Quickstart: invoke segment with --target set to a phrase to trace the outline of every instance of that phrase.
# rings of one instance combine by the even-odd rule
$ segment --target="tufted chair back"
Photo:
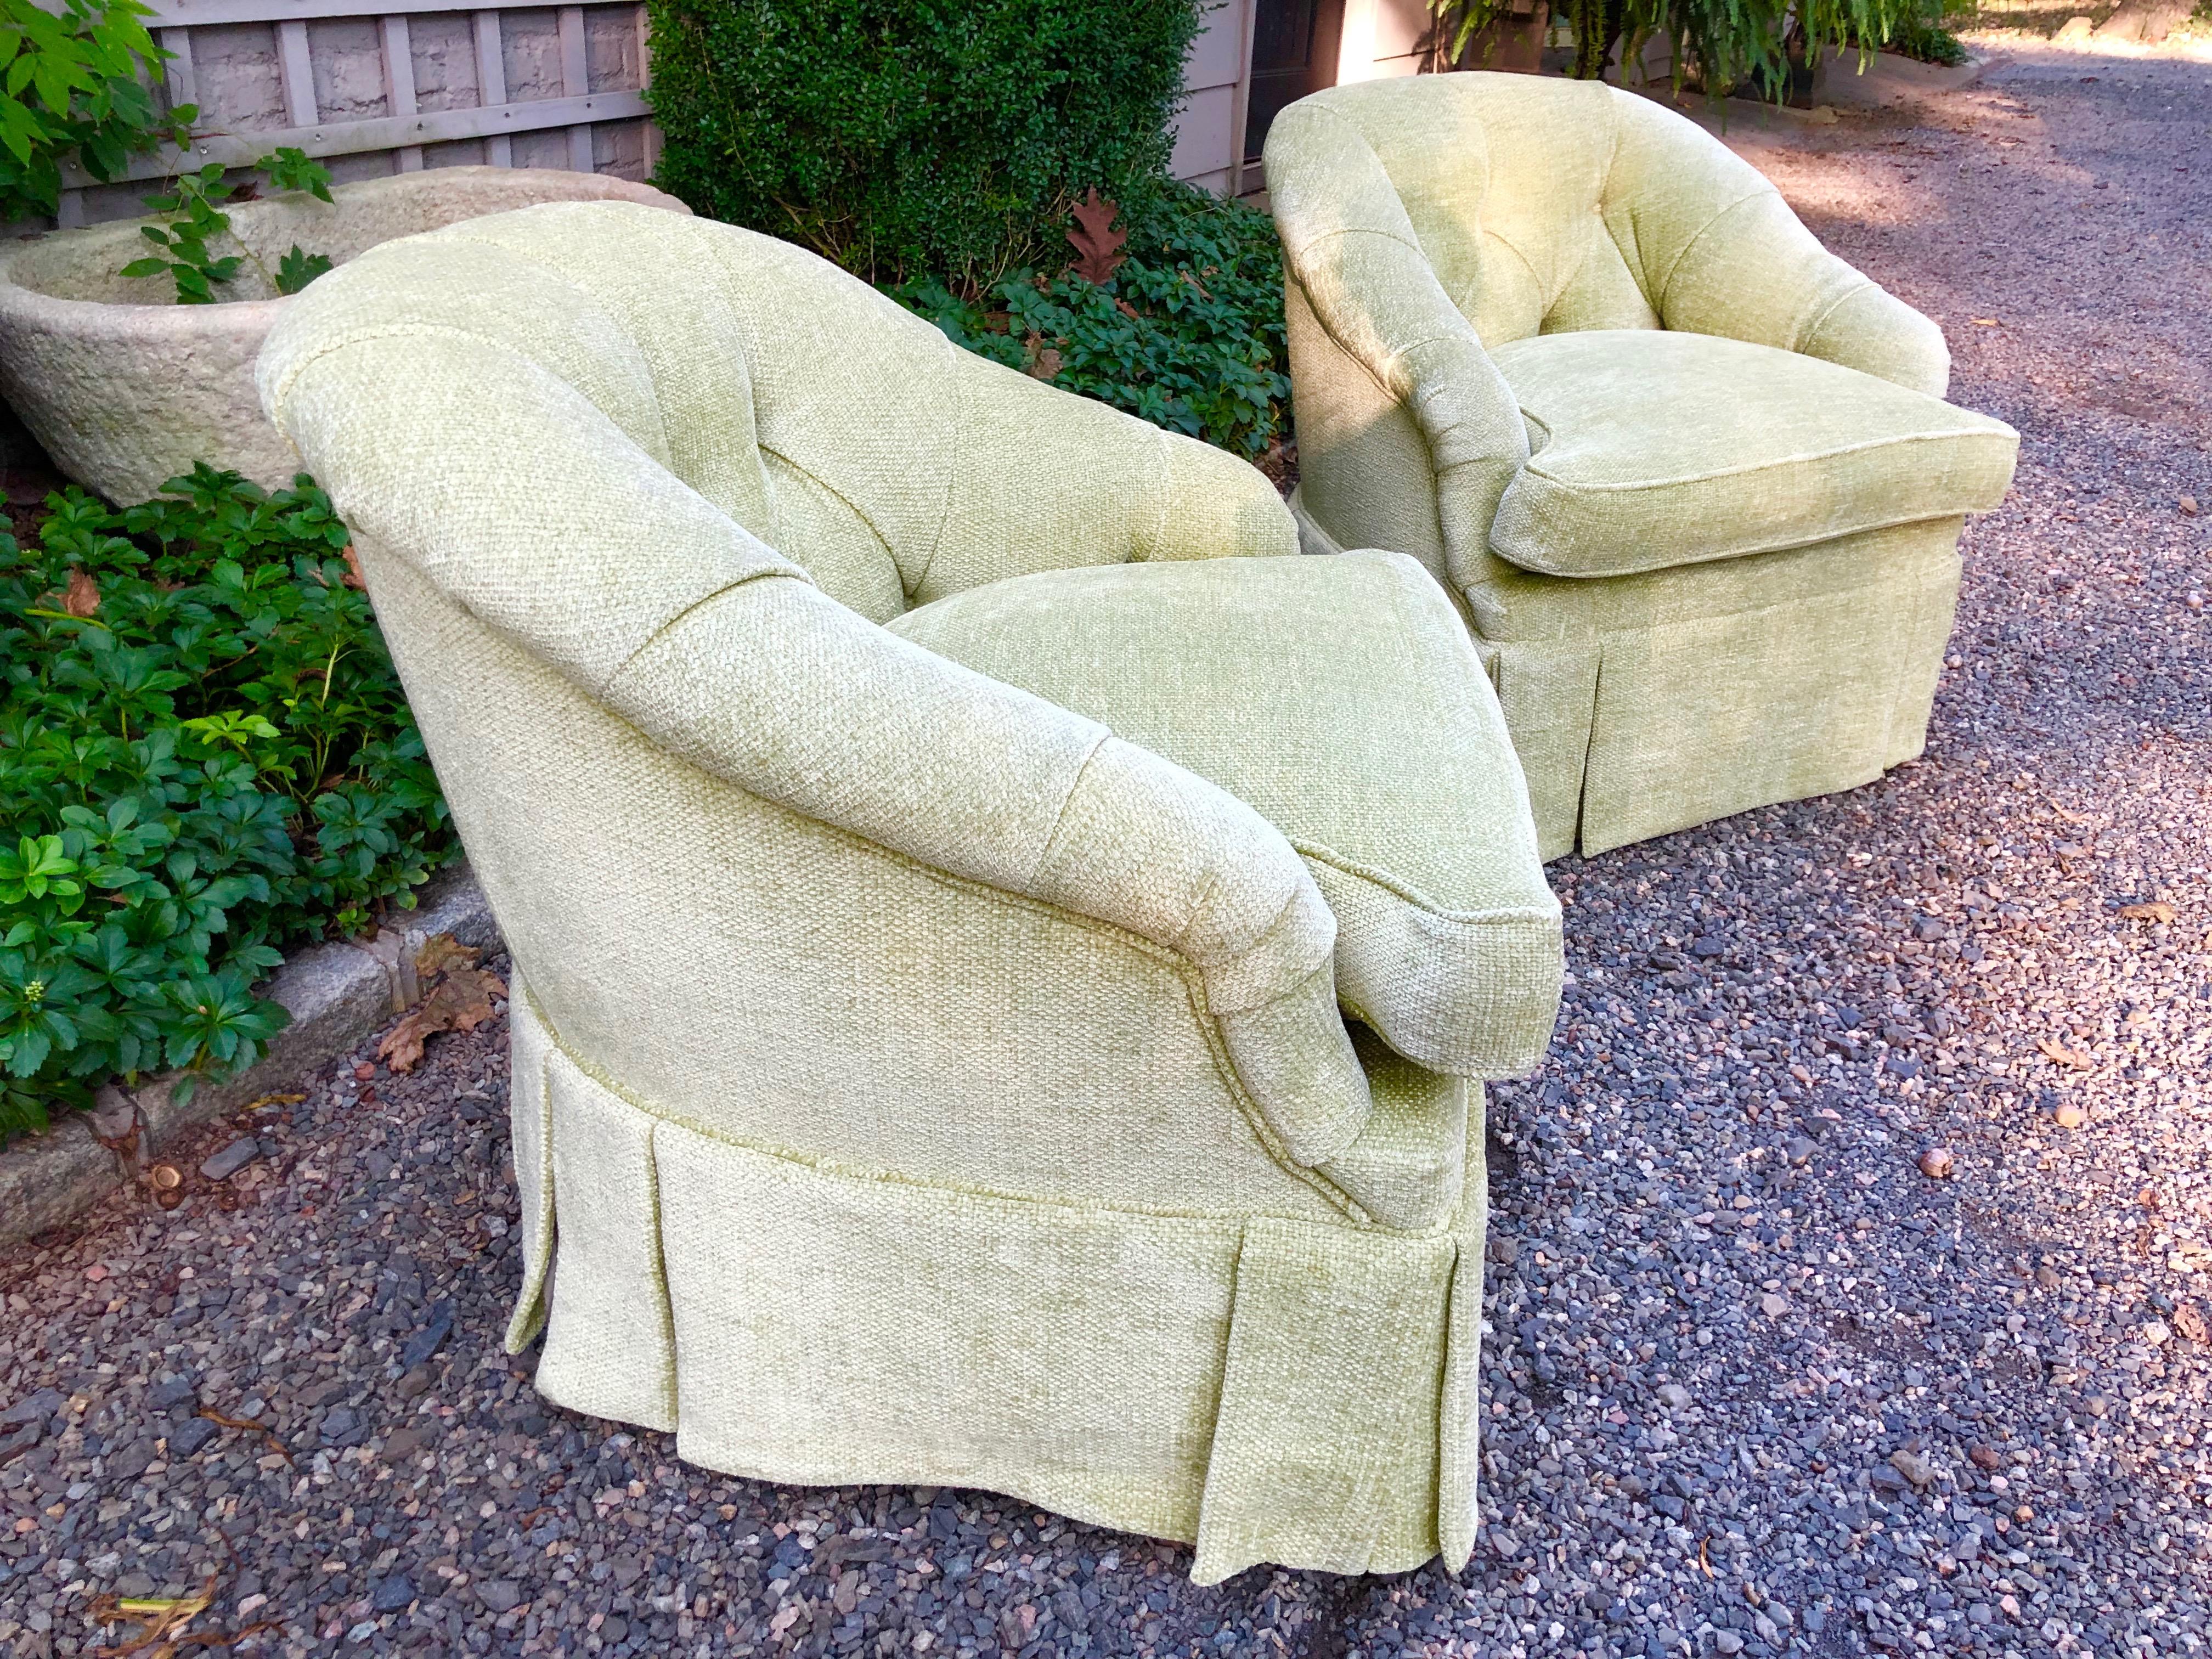
[[[1257,529],[1248,492],[1200,492],[1221,503],[1222,519],[1168,506],[1177,488],[1219,460],[1198,446],[995,368],[957,348],[892,302],[799,247],[700,220],[599,204],[562,204],[489,218],[372,251],[376,280],[345,290],[390,325],[491,343],[518,354],[585,397],[659,466],[807,574],[826,594],[878,623],[933,599],[1019,571],[1175,556],[1225,527]]]
[[[1816,356],[1837,357],[1866,318],[1896,306],[1865,277],[1822,248],[1765,177],[1686,118],[1644,98],[1595,82],[1476,72],[1342,86],[1301,101],[1281,115],[1268,143],[1268,179],[1295,268],[1309,266],[1320,242],[1352,233],[1409,235],[1443,293],[1489,349],[1534,335],[1587,330],[1663,328],[1727,336]],[[1893,362],[1853,364],[1940,396],[1943,378],[1928,374],[1924,340]],[[1768,282],[1747,286],[1747,268],[1768,273]]]

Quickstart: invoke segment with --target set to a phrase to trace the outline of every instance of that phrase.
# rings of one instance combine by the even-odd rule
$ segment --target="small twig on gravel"
[[[195,1414],[224,1427],[243,1430],[260,1434],[274,1453],[283,1457],[288,1463],[295,1462],[293,1455],[278,1437],[259,1420],[248,1418],[235,1417],[210,1409],[203,1408]]]

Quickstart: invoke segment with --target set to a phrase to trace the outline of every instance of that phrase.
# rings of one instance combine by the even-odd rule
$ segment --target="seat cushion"
[[[1654,330],[1605,330],[1537,336],[1499,346],[1492,356],[1517,399],[1528,430],[1531,458],[1506,489],[1490,531],[1492,550],[1522,569],[1564,577],[1610,576],[1809,544],[1863,531],[1990,509],[2002,499],[2011,478],[2019,438],[2006,424],[1834,362],[1728,338]]]
[[[1497,701],[1450,600],[1413,560],[1395,553],[1360,552],[1330,557],[1243,558],[1097,567],[1034,574],[952,595],[893,619],[890,629],[940,654],[1089,716],[1231,791],[1279,826],[1305,858],[1336,918],[1339,999],[1401,1054],[1439,1073],[1491,1078],[1524,1074],[1540,1059],[1551,1033],[1563,974],[1559,907],[1543,880],[1522,778]]]

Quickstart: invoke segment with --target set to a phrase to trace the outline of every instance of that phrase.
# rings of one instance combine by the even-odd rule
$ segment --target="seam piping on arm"
[[[945,469],[942,498],[934,530],[911,587],[907,586],[902,576],[902,591],[910,605],[925,584],[943,544],[945,529],[950,521],[953,495],[952,479],[963,475],[963,468],[957,465]],[[964,436],[974,429],[968,417],[970,407],[968,383],[952,360],[963,350],[931,325],[933,332],[937,332],[945,353],[945,362],[952,367],[951,383],[956,413],[955,426]],[[896,569],[896,555],[884,543]],[[885,540],[877,532],[879,542]]]
[[[1773,186],[1762,181],[1760,185],[1732,200],[1717,210],[1685,243],[1662,278],[1654,284],[1662,303],[1654,308],[1662,312],[1662,326],[1664,320],[1664,303],[1674,274],[1702,240],[1725,218],[1744,205],[1770,196],[1779,197]]]
[[[653,392],[652,404],[663,448],[672,452],[673,446],[660,396],[660,385],[651,359],[638,343],[635,335],[589,290],[564,272],[497,240],[465,228],[471,222],[463,222],[463,226],[448,229],[451,241],[489,250],[522,264],[567,289],[621,334],[629,338],[640,358]]]
[[[874,522],[856,503],[814,471],[784,452],[768,444],[757,442],[757,447],[761,455],[772,457],[843,506],[864,527],[886,557],[891,559],[896,568],[896,556],[884,536]]]
[[[1552,907],[1510,906],[1460,910],[1436,901],[1410,884],[1380,869],[1339,854],[1323,844],[1295,839],[1291,844],[1302,857],[1380,888],[1419,909],[1442,920],[1458,924],[1514,925],[1529,922],[1557,924],[1561,914],[1556,902]]]
[[[1103,744],[1114,734],[1102,726],[1085,751],[1068,787],[1054,812],[1053,821],[1024,878],[1021,890],[1024,897],[1034,895],[1039,874],[1051,856],[1074,796]]]
[[[1302,265],[1312,252],[1326,245],[1355,236],[1370,236],[1402,246],[1427,262],[1427,256],[1418,242],[1392,230],[1368,225],[1344,225],[1319,234],[1301,246],[1295,260]]]
[[[803,570],[794,568],[781,570],[761,570],[744,575],[690,602],[663,621],[607,676],[599,687],[592,689],[595,697],[604,699],[612,695],[613,689],[638,659],[663,636],[699,611],[740,588],[763,580],[795,580],[810,587],[815,586]]]
[[[1543,285],[1541,278],[1532,259],[1510,239],[1494,230],[1484,230],[1480,234],[1497,243],[1515,257],[1527,272],[1534,286],[1540,292]],[[1547,298],[1544,309],[1547,313],[1556,295]],[[1462,315],[1466,313],[1464,307],[1458,307]]]
[[[383,338],[440,337],[484,346],[520,358],[520,355],[512,345],[452,325],[404,321],[395,321],[358,327],[324,343],[287,368],[281,380],[271,388],[271,401],[280,415],[295,384],[307,370],[333,354],[356,345]]]
[[[1173,447],[1167,430],[1155,427],[1153,440],[1159,467],[1156,507],[1143,562],[1160,561],[1165,557],[1168,529],[1171,511],[1171,485],[1175,474]]]
[[[1848,284],[1826,305],[1795,331],[1790,349],[1800,355],[1810,355],[1804,350],[1805,343],[1814,338],[1831,315],[1847,301],[1856,296],[1863,288],[1876,286],[1863,273],[1853,270],[1852,275],[1858,279],[1856,284]]]

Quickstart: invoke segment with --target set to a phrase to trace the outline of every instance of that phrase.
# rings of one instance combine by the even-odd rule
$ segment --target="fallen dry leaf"
[[[71,568],[62,608],[68,616],[82,618],[92,618],[98,611],[100,597],[99,588],[90,575],[81,568]]]
[[[442,933],[430,937],[416,953],[416,965],[418,975],[425,978],[456,968],[474,968],[481,959],[481,951],[460,943],[449,933]]]
[[[282,1620],[258,1620],[230,1632],[191,1632],[189,1626],[212,1606],[221,1571],[209,1571],[198,1594],[181,1597],[128,1597],[109,1593],[94,1596],[88,1611],[94,1622],[109,1625],[128,1621],[140,1625],[140,1633],[119,1647],[94,1650],[94,1659],[129,1659],[130,1656],[144,1656],[144,1659],[177,1659],[186,1650],[230,1649],[256,1636],[283,1630]],[[241,1565],[228,1536],[218,1527],[212,1529],[234,1571]]]
[[[343,586],[366,592],[366,586],[358,556],[354,546],[349,541],[343,550],[343,557],[347,568],[347,574],[343,580]]]
[[[175,1659],[185,1651],[233,1647],[252,1637],[283,1629],[279,1621],[261,1620],[228,1633],[190,1632],[190,1626],[211,1607],[220,1574],[210,1572],[198,1592],[184,1597],[121,1597],[109,1593],[94,1597],[89,1610],[92,1620],[103,1625],[132,1621],[141,1626],[140,1633],[120,1646],[95,1650],[96,1659],[123,1659],[141,1655],[145,1659]]]
[[[1040,333],[1032,330],[1026,337],[1024,346],[1027,360],[1025,373],[1042,381],[1055,378],[1064,363],[1061,355],[1055,346],[1047,345]]]
[[[138,1598],[105,1594],[94,1597],[89,1611],[92,1619],[101,1625],[131,1621],[141,1625],[141,1633],[121,1646],[100,1650],[106,1656],[121,1656],[151,1651],[156,1656],[175,1653],[176,1639],[199,1614],[211,1606],[219,1575],[210,1571],[198,1594],[179,1598]]]
[[[274,1453],[282,1456],[288,1464],[294,1462],[291,1452],[265,1424],[251,1418],[234,1417],[210,1408],[202,1408],[196,1414],[222,1426],[258,1433]]]
[[[1112,223],[1118,210],[1115,203],[1100,198],[1095,186],[1087,191],[1085,201],[1072,209],[1078,228],[1066,233],[1079,256],[1073,268],[1076,274],[1095,283],[1108,282],[1126,257],[1120,251],[1127,235]]]
[[[2178,913],[2173,906],[2162,901],[2123,906],[2119,913],[2124,919],[2148,921],[2157,925],[2169,924],[2176,919]]]
[[[394,1073],[406,1074],[422,1060],[425,1042],[433,1035],[450,1030],[468,1031],[494,1016],[493,997],[505,998],[506,988],[495,974],[482,969],[458,969],[448,972],[415,1008],[395,1026],[378,1047],[378,1055]]]
[[[2209,1325],[2203,1310],[2194,1302],[2184,1301],[2177,1305],[2172,1319],[2173,1328],[2190,1341],[2201,1345],[2212,1343],[2212,1325]]]
[[[2037,1039],[2037,1047],[2045,1056],[2057,1063],[2082,1069],[2093,1069],[2094,1062],[2087,1054],[2070,1048],[2051,1038],[2045,1037]]]

